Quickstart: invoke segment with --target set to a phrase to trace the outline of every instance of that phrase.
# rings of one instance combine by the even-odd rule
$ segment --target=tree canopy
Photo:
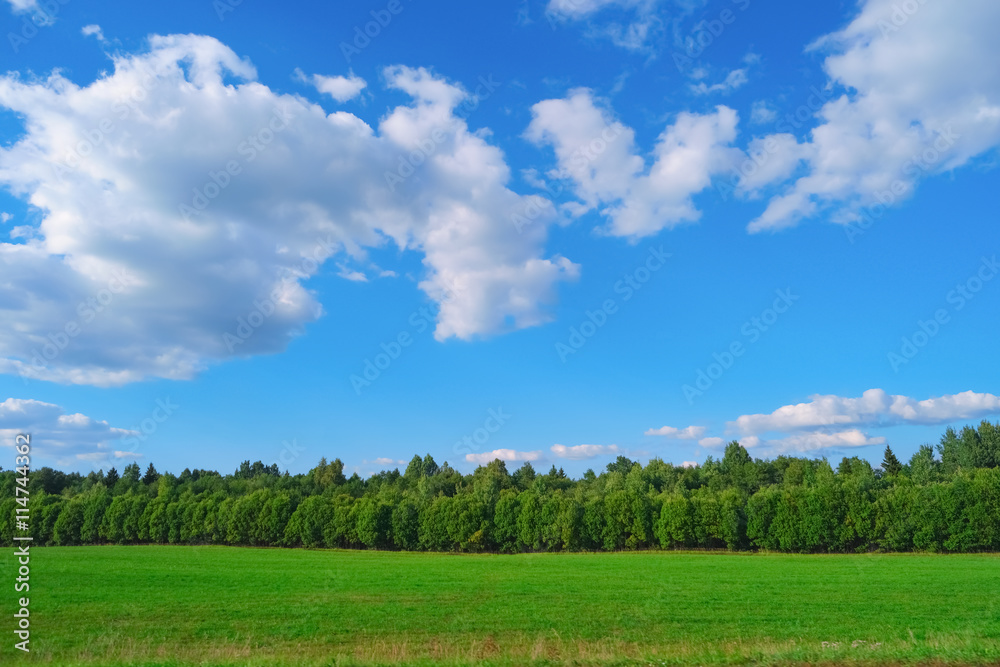
[[[925,444],[903,465],[888,446],[878,469],[859,457],[844,457],[834,469],[827,460],[782,456],[769,460],[755,459],[737,442],[730,443],[719,461],[710,457],[700,466],[680,467],[655,458],[644,465],[621,455],[599,474],[589,469],[581,479],[572,479],[554,465],[543,475],[526,462],[511,473],[503,460],[493,460],[466,476],[429,455],[413,457],[403,472],[388,469],[365,479],[345,476],[343,461],[322,459],[308,474],[282,474],[275,465],[245,461],[231,474],[187,468],[178,476],[158,472],[151,462],[142,476],[138,464],[84,475],[43,468],[30,473],[31,532],[36,544],[167,543],[327,547],[512,553],[571,550],[678,549],[771,550],[793,552],[935,551],[948,552],[1000,551],[1000,427],[984,420],[977,428],[947,429],[936,449]],[[17,471],[0,471],[0,515],[14,515]],[[1,522],[0,539],[11,540],[12,522]]]

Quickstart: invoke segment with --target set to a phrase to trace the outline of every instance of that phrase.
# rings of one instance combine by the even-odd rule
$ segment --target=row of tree
[[[729,443],[722,458],[694,467],[677,467],[654,458],[645,466],[621,456],[599,475],[589,470],[577,481],[556,468],[539,475],[528,462],[512,473],[498,459],[465,476],[429,456],[414,457],[404,472],[384,471],[367,479],[345,476],[341,461],[322,461],[306,475],[281,474],[277,467],[246,461],[231,476],[203,470],[186,470],[179,476],[158,473],[151,463],[143,475],[137,464],[85,476],[44,468],[31,473],[30,530],[36,544],[68,545],[114,543],[221,544],[516,553],[538,551],[652,549],[761,549],[792,552],[935,551],[957,552],[1000,551],[1000,426],[983,421],[978,427],[946,432],[936,450],[926,444],[904,465],[887,446],[880,468],[856,457],[844,458],[834,470],[827,460],[780,456],[772,460],[753,459],[738,442]],[[14,516],[16,471],[0,472],[0,517]],[[0,521],[0,540],[9,541],[13,533],[12,521]]]

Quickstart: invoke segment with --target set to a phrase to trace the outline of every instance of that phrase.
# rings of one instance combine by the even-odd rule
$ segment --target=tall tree
[[[160,476],[152,463],[150,463],[142,479],[143,484],[147,485],[151,485],[157,482]]]
[[[138,484],[141,474],[140,469],[137,463],[133,462],[124,468],[122,474],[122,479],[127,481],[131,484]]]
[[[893,476],[900,474],[902,471],[903,466],[892,451],[890,446],[887,445],[884,454],[883,460],[881,466],[886,475]]]
[[[934,451],[931,446],[926,444],[921,446],[911,459],[909,463],[911,477],[916,484],[928,484],[936,478],[936,472],[938,464],[934,456]]]

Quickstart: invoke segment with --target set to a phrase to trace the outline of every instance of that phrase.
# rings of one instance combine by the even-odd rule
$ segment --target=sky
[[[998,297],[997,160],[1000,132],[999,5],[991,0],[874,0],[804,3],[750,0],[543,0],[490,2],[183,0],[173,3],[89,3],[84,0],[3,0],[0,112],[0,436],[13,466],[15,434],[31,433],[36,463],[85,473],[134,462],[177,473],[186,468],[233,470],[246,459],[301,474],[326,456],[365,476],[427,453],[466,473],[495,458],[580,474],[622,455],[691,465],[739,440],[755,456],[863,457],[877,464],[887,443],[903,461],[946,430],[1000,415],[996,392]]]

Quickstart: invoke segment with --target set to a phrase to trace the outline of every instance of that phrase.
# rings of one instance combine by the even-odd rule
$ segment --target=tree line
[[[701,466],[679,467],[654,458],[644,466],[621,455],[598,475],[592,469],[576,480],[554,467],[542,475],[527,462],[512,472],[498,459],[465,475],[427,455],[414,457],[404,471],[386,470],[366,479],[345,475],[343,462],[322,460],[306,474],[282,474],[275,465],[245,462],[232,474],[186,469],[178,476],[158,473],[151,463],[143,474],[138,464],[83,475],[42,468],[30,474],[30,531],[36,545],[124,544],[200,544],[513,553],[551,551],[670,549],[770,550],[788,552],[853,552],[888,551],[974,552],[1000,550],[1000,425],[984,421],[978,426],[946,431],[936,448],[924,444],[905,465],[887,448],[879,468],[858,457],[844,457],[835,469],[827,460],[782,456],[769,460],[754,459],[738,442],[731,442],[720,459],[709,458]],[[4,470],[0,474],[0,540],[8,543],[12,536],[17,472]]]

